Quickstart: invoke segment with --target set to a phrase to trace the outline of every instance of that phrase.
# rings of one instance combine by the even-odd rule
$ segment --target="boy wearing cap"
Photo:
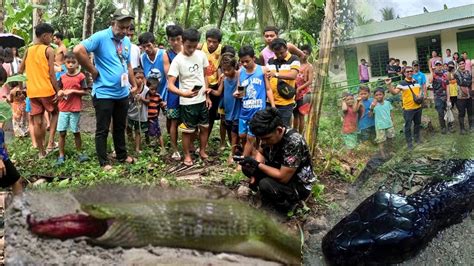
[[[94,81],[92,93],[94,106],[96,115],[96,132],[95,136],[96,150],[100,165],[106,170],[110,170],[111,166],[107,156],[107,139],[112,118],[113,118],[113,132],[112,132],[116,157],[119,162],[133,163],[134,159],[127,154],[125,134],[128,106],[128,97],[130,90],[130,84],[132,87],[132,91],[136,91],[136,83],[130,61],[131,51],[131,44],[130,40],[127,36],[133,18],[127,10],[123,9],[117,9],[113,15],[112,25],[107,29],[97,32],[82,42],[74,48],[74,52],[79,62],[86,70],[90,72]],[[88,53],[94,52],[95,65],[93,65],[89,59]]]
[[[447,130],[446,123],[444,119],[446,108],[451,108],[451,104],[449,96],[449,85],[448,87],[449,82],[447,74],[443,69],[443,63],[438,59],[435,63],[435,68],[433,73],[432,82],[432,86],[434,91],[435,101],[435,108],[438,114],[438,118],[442,134],[446,134]]]

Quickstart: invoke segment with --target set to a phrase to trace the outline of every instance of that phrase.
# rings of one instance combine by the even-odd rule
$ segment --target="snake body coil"
[[[301,264],[301,244],[299,240],[284,230],[274,221],[262,213],[243,204],[225,200],[184,199],[143,203],[96,204],[80,206],[82,210],[95,220],[98,226],[103,226],[105,220],[108,226],[102,235],[91,238],[92,243],[104,246],[139,247],[149,245],[188,248],[220,252],[231,252],[273,260],[288,264]],[[67,216],[68,224],[58,224],[57,222],[61,217],[38,222],[29,218],[28,222],[32,231],[40,235],[65,238],[69,237],[67,233],[61,236],[53,233],[51,221],[55,221],[54,228],[71,226],[71,215]],[[77,228],[90,228],[90,220],[82,218],[80,220],[85,220],[86,224],[73,224],[71,237],[77,237]]]
[[[407,197],[385,192],[377,192],[362,202],[354,211],[339,222],[323,239],[322,246],[323,252],[330,263],[337,265],[353,265],[371,263],[398,263],[417,254],[441,230],[453,224],[461,222],[466,215],[474,208],[474,160],[464,160],[460,165],[454,175],[453,181],[444,181],[428,185],[423,189]]]

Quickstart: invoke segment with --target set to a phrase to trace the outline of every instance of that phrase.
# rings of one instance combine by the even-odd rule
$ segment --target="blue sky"
[[[430,11],[435,11],[442,10],[445,3],[447,4],[448,8],[466,5],[473,4],[473,0],[458,0],[454,1],[450,0],[355,0],[356,4],[356,7],[358,7],[358,12],[362,13],[366,18],[372,18],[376,20],[381,20],[381,15],[379,10],[386,7],[391,7],[395,9],[395,14],[401,17],[409,16],[418,14],[423,13],[423,7],[425,7]]]

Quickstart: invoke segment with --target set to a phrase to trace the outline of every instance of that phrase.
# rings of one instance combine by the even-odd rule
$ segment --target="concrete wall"
[[[458,51],[457,42],[457,34],[455,34],[459,31],[452,29],[448,30],[445,30],[441,32],[440,37],[441,35],[441,40],[442,56],[443,56],[447,55],[445,53],[446,49],[451,49],[452,53],[452,54],[457,51]]]
[[[416,48],[416,41],[415,36],[407,36],[409,37],[405,37],[393,39],[389,39],[388,41],[389,57],[397,58],[401,61],[405,60],[410,63],[414,60],[417,59]]]

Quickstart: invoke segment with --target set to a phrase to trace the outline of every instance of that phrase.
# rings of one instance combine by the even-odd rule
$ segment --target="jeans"
[[[460,127],[462,129],[464,129],[464,119],[467,112],[468,119],[468,123],[471,128],[474,126],[473,107],[473,103],[470,97],[469,99],[457,99],[456,105],[458,110],[458,115]]]
[[[274,206],[283,211],[288,211],[295,204],[300,200],[304,200],[310,195],[310,191],[305,188],[302,183],[296,181],[298,177],[293,177],[287,184],[279,183],[274,178],[266,177],[259,180],[258,186],[263,198],[264,199],[272,203]]]
[[[403,115],[405,122],[404,128],[404,132],[407,144],[410,146],[413,144],[411,128],[413,122],[414,128],[413,133],[415,141],[418,142],[420,141],[420,130],[421,126],[422,108],[417,108],[419,109],[409,110],[405,110],[403,111]]]
[[[278,110],[282,119],[282,121],[285,127],[290,128],[291,126],[291,121],[293,113],[293,110],[295,106],[294,104],[289,104],[291,105],[280,106],[282,105],[277,105],[276,107]]]
[[[446,128],[446,124],[444,118],[447,105],[446,100],[436,97],[435,100],[435,108],[438,114],[438,118],[441,129]]]
[[[96,150],[100,165],[103,166],[108,164],[107,153],[107,139],[111,122],[113,118],[113,129],[112,134],[117,161],[126,161],[127,155],[125,133],[127,116],[129,103],[128,101],[128,97],[121,99],[98,99],[94,97],[93,100],[93,105],[95,109],[96,119],[96,129],[95,138]]]

